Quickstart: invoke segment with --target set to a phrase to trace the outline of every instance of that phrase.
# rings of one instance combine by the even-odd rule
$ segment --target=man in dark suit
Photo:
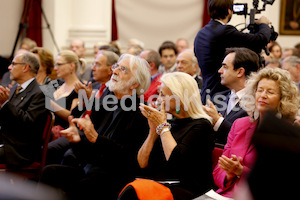
[[[11,79],[18,83],[10,90],[1,86],[0,87],[0,124],[1,128],[0,133],[2,146],[0,149],[0,158],[1,162],[7,164],[8,167],[19,167],[28,165],[40,158],[43,131],[47,116],[47,112],[45,105],[45,97],[34,77],[37,73],[39,68],[39,62],[37,57],[33,54],[29,52],[24,52],[26,53],[17,54],[9,67]]]
[[[255,22],[258,24],[258,32],[254,34],[243,33],[239,31],[234,27],[230,25],[226,25],[231,19],[233,12],[233,0],[208,0],[208,11],[211,18],[210,22],[199,31],[194,42],[194,49],[201,71],[203,79],[203,85],[201,95],[202,103],[206,105],[206,99],[215,95],[215,93],[226,90],[226,88],[220,84],[220,78],[218,74],[218,69],[220,68],[224,55],[225,49],[229,47],[246,47],[258,53],[260,52],[262,48],[266,46],[270,39],[272,31],[268,25],[270,22],[267,18],[263,16]]]
[[[257,54],[251,50],[246,48],[228,48],[225,53],[226,57],[224,59],[222,63],[222,67],[218,71],[221,75],[221,84],[225,86],[230,89],[216,94],[213,98],[215,105],[216,103],[217,109],[214,105],[209,99],[208,104],[204,106],[204,110],[213,118],[214,129],[216,132],[215,139],[215,143],[226,144],[227,136],[229,132],[233,122],[238,118],[242,117],[247,116],[247,113],[240,107],[239,102],[243,96],[245,92],[244,90],[247,77],[250,73],[259,70],[259,58]]]
[[[192,76],[196,81],[198,85],[198,88],[201,89],[202,87],[202,78],[200,75],[199,77],[200,71],[197,60],[193,51],[189,49],[185,49],[187,50],[183,50],[178,56],[176,60],[176,64],[177,64],[176,70],[179,72],[184,72]]]

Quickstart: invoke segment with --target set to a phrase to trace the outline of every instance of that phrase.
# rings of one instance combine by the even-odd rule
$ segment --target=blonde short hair
[[[161,78],[161,82],[163,83],[171,90],[172,94],[177,96],[187,112],[191,118],[195,119],[202,118],[208,119],[211,123],[212,122],[212,118],[208,115],[207,115],[203,109],[203,106],[201,101],[199,89],[196,80],[191,76],[190,75],[183,72],[171,72],[173,73],[168,73],[163,75]]]
[[[262,79],[266,79],[273,80],[278,84],[280,91],[280,101],[276,111],[282,115],[285,118],[289,120],[294,120],[295,117],[298,111],[299,105],[299,92],[298,88],[295,83],[292,79],[288,71],[284,70],[280,68],[273,68],[267,67],[257,72],[253,72],[250,76],[246,83],[246,89],[245,87],[246,92],[245,97],[254,97],[255,100],[255,95],[257,90],[258,84]],[[255,101],[251,101],[247,98],[242,98],[240,104],[248,113],[252,118],[254,120],[253,114],[256,109],[255,105],[256,103]]]

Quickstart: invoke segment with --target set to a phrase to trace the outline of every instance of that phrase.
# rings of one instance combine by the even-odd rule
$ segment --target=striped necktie
[[[18,86],[15,92],[16,94],[17,96],[22,88],[21,86]]]

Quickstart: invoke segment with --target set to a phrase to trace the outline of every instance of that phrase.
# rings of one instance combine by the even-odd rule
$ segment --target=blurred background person
[[[164,41],[160,46],[158,51],[160,55],[160,59],[161,64],[159,67],[159,73],[161,74],[168,73],[176,71],[176,62],[177,54],[178,54],[176,46],[174,42],[170,41]]]
[[[70,46],[70,50],[72,50],[80,59],[84,59],[86,51],[85,45],[83,40],[79,39],[74,39],[73,41],[72,39]],[[91,66],[87,64],[86,63],[83,67],[80,63],[79,65],[76,73],[79,79],[86,84],[90,78],[91,76]]]
[[[160,58],[159,53],[153,50],[145,50],[141,52],[140,57],[144,59],[149,63],[151,78],[151,83],[148,89],[144,94],[144,98],[147,103],[150,104],[153,102],[155,102],[158,96],[159,92],[159,87],[161,83],[160,81],[161,75],[158,71],[158,68],[160,64]]]
[[[132,45],[128,47],[126,51],[126,53],[131,54],[136,56],[140,54],[144,49],[139,45]]]
[[[115,53],[119,56],[120,56],[120,52],[119,49],[111,45],[103,45],[99,46],[99,48],[98,53],[102,51],[111,51]]]
[[[284,59],[289,56],[296,56],[300,57],[300,53],[298,49],[296,48],[285,48],[283,51],[281,59],[283,60]]]
[[[189,48],[189,44],[187,40],[188,39],[183,38],[179,38],[178,40],[177,38],[176,45],[176,46],[178,54],[179,54],[184,50]]]
[[[97,55],[99,50],[99,47],[105,45],[110,45],[106,42],[99,42],[95,44],[94,44],[93,48],[94,52],[94,57],[96,58]]]
[[[29,51],[35,47],[37,47],[37,43],[33,40],[29,38],[24,38],[23,40],[22,38],[19,49],[14,52],[14,56],[15,56],[20,53],[25,53],[23,52]],[[8,69],[5,69],[5,70],[2,77],[1,84],[2,85],[6,87],[7,87],[11,88],[16,82],[10,79],[10,73]],[[12,57],[11,60],[13,59]]]
[[[276,41],[272,42],[269,48],[270,54],[271,54],[270,57],[274,59],[281,60],[282,53],[282,49],[278,42],[274,42]]]
[[[198,88],[201,89],[202,87],[203,81],[201,76],[199,76],[200,70],[196,56],[194,54],[193,50],[189,49],[185,49],[177,56],[176,61],[176,71],[180,72],[184,72],[192,76],[196,81],[198,85]]]
[[[265,67],[277,68],[281,68],[281,64],[279,59],[269,58],[271,59],[266,60],[265,65]]]
[[[300,90],[300,58],[296,56],[290,56],[286,58],[282,61],[282,68],[288,71],[291,75],[293,80],[294,80],[297,85],[299,90]]]
[[[34,48],[35,47],[37,47],[37,45],[36,41],[33,40],[29,38],[25,38],[21,41],[20,48],[23,49],[24,49],[28,51]]]
[[[40,47],[36,47],[32,49],[31,52],[37,55],[38,55],[40,66],[39,70],[36,76],[36,79],[39,84],[42,85],[48,84],[52,80],[50,77],[54,68],[54,60],[52,52],[47,49]],[[56,79],[55,76],[54,79]]]

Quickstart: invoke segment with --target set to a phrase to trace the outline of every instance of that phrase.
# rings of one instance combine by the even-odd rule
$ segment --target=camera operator
[[[230,21],[233,14],[233,0],[208,0],[208,12],[211,18],[210,22],[199,31],[194,42],[194,49],[202,74],[203,80],[203,84],[201,93],[201,97],[203,104],[206,104],[206,99],[213,96],[215,93],[226,90],[227,88],[221,85],[218,70],[221,66],[222,61],[224,57],[225,49],[229,47],[246,47],[258,53],[265,47],[270,40],[273,31],[269,26],[270,22],[267,18],[263,16],[254,22],[258,25],[258,31],[255,33],[245,33],[238,31],[235,27],[226,24]],[[207,91],[208,88],[211,91]]]

